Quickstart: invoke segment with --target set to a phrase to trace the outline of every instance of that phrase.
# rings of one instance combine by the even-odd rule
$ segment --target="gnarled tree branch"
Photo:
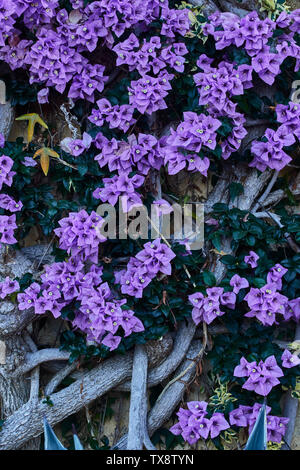
[[[15,371],[13,375],[16,377],[26,373],[30,371],[39,365],[45,362],[57,360],[68,360],[71,354],[65,351],[62,351],[56,348],[48,348],[46,349],[39,350],[35,352],[26,354],[26,361],[17,369]]]
[[[148,418],[148,430],[150,436],[166,422],[169,420],[175,408],[179,403],[183,396],[185,388],[185,382],[188,384],[195,374],[196,363],[192,361],[192,367],[186,372],[181,381],[177,381],[170,386],[166,392],[159,398],[150,412]],[[202,343],[198,340],[197,340],[193,341],[188,351],[188,355],[189,359],[186,359],[182,364],[175,372],[175,377],[183,372],[182,371],[186,370],[191,363],[191,360],[196,358]],[[127,448],[127,439],[128,435],[126,433],[113,448],[123,450]]]
[[[127,448],[129,450],[142,450],[144,445],[148,448],[155,449],[150,440],[147,429],[147,379],[148,359],[146,349],[144,345],[136,345],[134,353],[132,378],[131,383],[131,390],[130,403]]]

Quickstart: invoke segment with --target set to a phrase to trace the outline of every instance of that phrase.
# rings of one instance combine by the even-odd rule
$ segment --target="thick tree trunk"
[[[30,376],[25,374],[15,377],[15,371],[24,363],[26,354],[31,351],[30,347],[24,339],[22,333],[32,318],[32,312],[29,311],[25,313],[18,311],[16,304],[6,300],[1,302],[0,307],[0,338],[2,355],[0,369],[0,411],[1,419],[5,420],[28,401],[30,397]],[[0,252],[0,280],[2,280],[7,276],[13,279],[17,277],[21,277],[26,273],[31,271],[32,263],[20,252],[15,253],[10,251],[6,253],[6,248],[2,248]],[[35,449],[39,448],[39,439],[35,439],[27,442],[23,449]]]
[[[30,396],[30,377],[23,375],[17,378],[12,378],[11,373],[19,363],[23,361],[25,353],[28,351],[28,347],[20,335],[17,334],[12,336],[5,341],[6,349],[6,364],[2,366],[1,370],[0,381],[1,413],[1,419],[6,419],[16,411],[28,401]],[[40,439],[39,438],[28,441],[22,448],[24,450],[34,450],[39,449]]]

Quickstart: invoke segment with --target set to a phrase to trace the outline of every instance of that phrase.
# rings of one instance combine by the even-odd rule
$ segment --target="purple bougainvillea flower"
[[[245,427],[248,425],[248,421],[243,409],[242,409],[240,405],[239,408],[236,409],[231,411],[229,414],[229,421],[231,425],[235,425],[241,427]]]
[[[220,298],[220,303],[228,308],[233,309],[235,308],[236,300],[236,294],[233,292],[224,292]]]
[[[238,294],[241,289],[249,287],[249,283],[247,279],[245,278],[240,277],[240,276],[236,274],[231,278],[230,283],[230,284],[233,288],[233,292],[236,294]]]
[[[281,278],[285,275],[288,270],[278,263],[273,267],[271,268],[267,276],[267,283],[270,284],[276,285],[277,289],[280,290],[282,286],[282,283]]]
[[[7,276],[3,282],[0,282],[0,298],[3,299],[8,295],[9,295],[20,290],[20,288],[19,283],[15,280],[13,280],[8,277]]]
[[[37,96],[38,100],[39,103],[42,104],[48,103],[49,88],[43,88],[43,89],[39,91]]]
[[[244,261],[248,264],[254,269],[256,266],[257,268],[257,261],[259,258],[259,257],[255,252],[251,251],[250,251],[248,256],[245,256]]]
[[[233,374],[234,376],[239,377],[244,377],[249,376],[251,368],[251,366],[255,363],[249,363],[243,356],[240,360],[240,364],[239,365],[235,367]],[[256,361],[255,364],[256,366]]]
[[[35,161],[32,157],[25,157],[23,163],[24,166],[29,167],[33,167],[37,165],[36,159]]]
[[[262,374],[266,376],[275,377],[281,377],[284,375],[280,367],[278,366],[274,355],[272,355],[267,358],[263,364],[262,362]]]
[[[282,362],[282,366],[286,368],[291,368],[299,365],[300,363],[300,359],[296,354],[292,354],[289,350],[285,349],[281,357]]]
[[[207,407],[207,403],[203,401],[199,402],[200,401],[191,401],[187,403],[188,409],[194,414],[197,416],[204,416],[208,413],[206,411]]]
[[[239,377],[248,377],[248,380],[244,383],[243,388],[252,391],[254,391],[260,395],[267,396],[270,392],[272,388],[280,383],[278,378],[283,376],[283,373],[281,369],[277,364],[276,360],[274,356],[269,356],[264,362],[262,361],[257,365],[256,361],[249,363],[246,359],[242,357],[240,361],[240,365],[235,368],[233,375]]]
[[[249,436],[255,424],[262,405],[259,403],[255,403],[254,407],[239,405],[239,407],[233,410],[229,414],[229,420],[231,425],[242,427],[248,427]],[[267,440],[280,443],[285,434],[287,425],[289,421],[288,418],[273,416],[270,415],[271,408],[267,405],[266,409],[267,421],[266,419],[267,429]]]
[[[210,432],[211,438],[214,438],[218,436],[222,430],[228,429],[230,426],[229,424],[224,417],[225,416],[221,413],[214,413],[212,417],[210,419]]]
[[[13,213],[13,212],[17,212],[22,210],[23,205],[21,201],[16,202],[15,200],[8,195],[6,194],[0,194],[0,207]]]
[[[115,336],[109,333],[106,336],[102,341],[102,345],[103,344],[109,348],[110,350],[111,351],[117,348],[119,345],[121,341],[121,337],[119,336]]]
[[[190,444],[196,443],[200,438],[207,439],[208,437],[215,438],[224,430],[229,428],[230,426],[224,416],[224,414],[219,412],[213,413],[210,419],[207,418],[207,409],[208,403],[195,401],[187,403],[188,409],[180,408],[177,414],[179,422],[170,428],[171,432],[176,435],[180,435]]]

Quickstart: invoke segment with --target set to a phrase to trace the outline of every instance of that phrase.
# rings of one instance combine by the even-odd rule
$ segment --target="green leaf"
[[[44,450],[67,450],[61,443],[56,436],[52,428],[45,417],[44,418],[44,435],[45,441],[44,446]]]
[[[264,403],[257,418],[256,422],[247,442],[246,446],[244,450],[266,450],[267,446],[267,430],[266,411],[266,407]]]
[[[266,283],[266,281],[262,278],[254,278],[253,281],[253,285],[258,288],[262,288]]]
[[[221,245],[221,236],[219,232],[215,232],[211,237],[211,239],[212,243],[217,250],[221,251],[222,246]]]
[[[238,240],[243,239],[247,234],[247,232],[242,230],[234,230],[232,234],[233,235],[233,239],[237,241]]]
[[[210,272],[206,270],[204,270],[203,273],[203,277],[204,283],[210,287],[212,287],[216,285],[216,279],[213,273]]]
[[[256,240],[254,236],[252,235],[248,235],[246,239],[247,242],[249,246],[254,246],[256,242]]]
[[[233,201],[235,200],[235,198],[242,194],[243,194],[244,190],[243,185],[239,183],[233,182],[232,182],[229,187],[230,196],[230,200]]]
[[[276,29],[273,33],[272,37],[275,38],[286,33],[285,32],[284,30],[279,28],[280,29]]]
[[[231,266],[236,264],[236,260],[234,256],[230,255],[226,255],[222,257],[221,256],[220,261],[224,264],[229,266],[230,264]]]

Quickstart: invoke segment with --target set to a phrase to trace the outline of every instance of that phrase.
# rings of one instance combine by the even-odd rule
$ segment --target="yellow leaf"
[[[223,256],[228,255],[228,253],[227,253],[222,250],[220,251],[216,249],[212,249],[209,251],[211,251],[218,255]]]
[[[47,176],[49,168],[49,162],[50,164],[49,156],[45,154],[42,154],[40,160],[41,166],[44,173]]]
[[[49,148],[47,148],[47,154],[52,157],[55,158],[61,159],[60,158],[60,157],[58,153],[53,150]]]
[[[28,113],[30,114],[25,114],[15,119],[18,121],[21,120],[27,120],[28,122],[28,143],[30,143],[33,137],[35,125],[38,123],[39,124],[46,129],[48,129],[48,128],[47,124],[43,121],[37,113]]]
[[[60,159],[59,155],[55,151],[51,149],[46,147],[42,147],[42,148],[36,151],[33,157],[34,158],[40,156],[40,161],[42,169],[45,175],[47,176],[49,169],[50,158],[49,157]]]
[[[60,159],[59,154],[50,148],[44,147],[43,147],[36,151],[33,157],[34,158],[38,157],[36,156],[41,156],[43,154],[50,156],[54,158],[56,158]]]

